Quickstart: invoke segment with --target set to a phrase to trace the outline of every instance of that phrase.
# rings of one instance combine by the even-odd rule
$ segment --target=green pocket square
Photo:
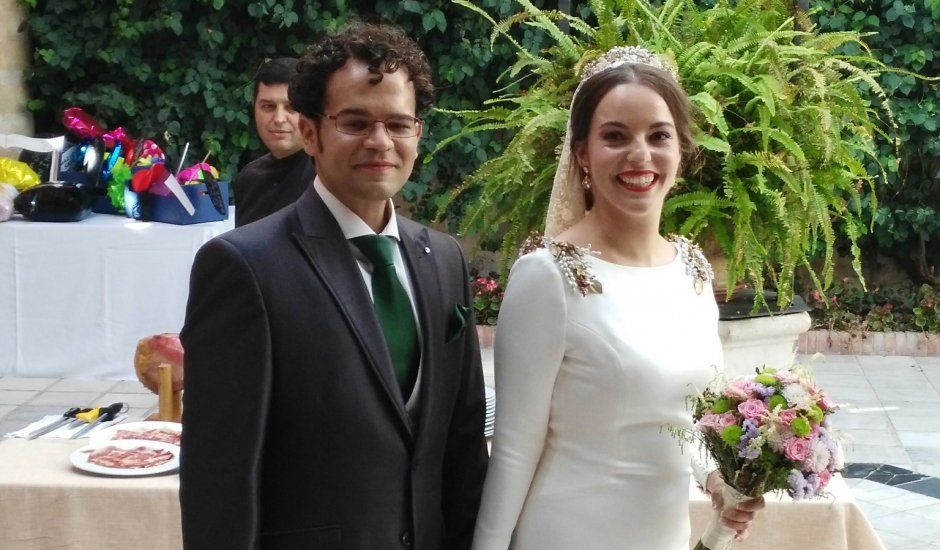
[[[448,335],[445,343],[450,343],[452,342],[464,334],[468,325],[470,316],[472,314],[470,308],[458,303],[455,307],[453,319],[449,323]]]

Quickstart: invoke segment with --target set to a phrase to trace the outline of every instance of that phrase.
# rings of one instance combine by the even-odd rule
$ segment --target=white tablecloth
[[[43,550],[65,548],[96,550],[124,550],[130,548],[145,548],[149,550],[179,550],[182,546],[178,496],[179,478],[176,474],[154,477],[130,478],[101,477],[78,472],[69,463],[69,454],[86,443],[80,441],[0,439],[0,512],[0,549]],[[766,507],[752,525],[749,540],[734,545],[734,550],[884,550],[841,477],[834,476],[831,483],[832,498],[794,502],[769,496]],[[692,488],[690,506],[694,546],[712,513],[708,502],[697,489]]]
[[[144,336],[164,332],[178,332],[183,324],[191,264],[197,250],[208,240],[234,227],[234,211],[230,209],[229,220],[185,226],[137,221],[118,216],[94,214],[78,223],[39,223],[16,219],[0,224],[0,376],[135,379],[133,359],[137,341]]]

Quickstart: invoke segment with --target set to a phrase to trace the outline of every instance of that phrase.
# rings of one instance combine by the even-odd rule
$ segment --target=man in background
[[[288,97],[288,84],[296,72],[297,58],[278,58],[264,62],[254,77],[253,116],[258,134],[269,153],[247,164],[238,174],[233,184],[235,199],[235,226],[241,226],[262,218],[294,202],[313,182],[314,170],[311,158],[304,150],[298,127],[299,115],[291,106]]]

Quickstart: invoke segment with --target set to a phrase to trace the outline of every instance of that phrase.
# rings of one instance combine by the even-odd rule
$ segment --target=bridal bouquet
[[[844,467],[843,451],[830,428],[829,417],[837,407],[815,384],[808,369],[796,366],[788,370],[762,369],[756,375],[727,381],[723,387],[709,389],[695,399],[693,416],[698,428],[697,436],[714,459],[725,482],[724,507],[731,508],[745,500],[759,497],[766,492],[784,490],[795,500],[822,495],[832,475]],[[729,548],[735,532],[720,524],[718,511],[695,550],[723,550]]]

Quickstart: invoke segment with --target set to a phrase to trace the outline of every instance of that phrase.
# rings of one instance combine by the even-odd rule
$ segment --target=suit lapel
[[[359,345],[364,351],[371,369],[376,377],[384,395],[389,399],[406,432],[413,437],[402,397],[396,379],[382,330],[375,315],[374,309],[357,263],[349,249],[349,245],[329,210],[311,186],[296,203],[296,209],[302,230],[293,232],[292,237],[304,254],[309,264],[333,298]]]
[[[441,300],[439,275],[429,237],[427,228],[399,217],[399,233],[402,240],[403,257],[412,277],[412,285],[422,334],[421,381],[419,416],[419,432],[436,406],[436,399],[440,394],[436,387],[440,362],[439,356],[442,351],[440,347],[444,340],[443,332],[446,320],[441,315]]]

